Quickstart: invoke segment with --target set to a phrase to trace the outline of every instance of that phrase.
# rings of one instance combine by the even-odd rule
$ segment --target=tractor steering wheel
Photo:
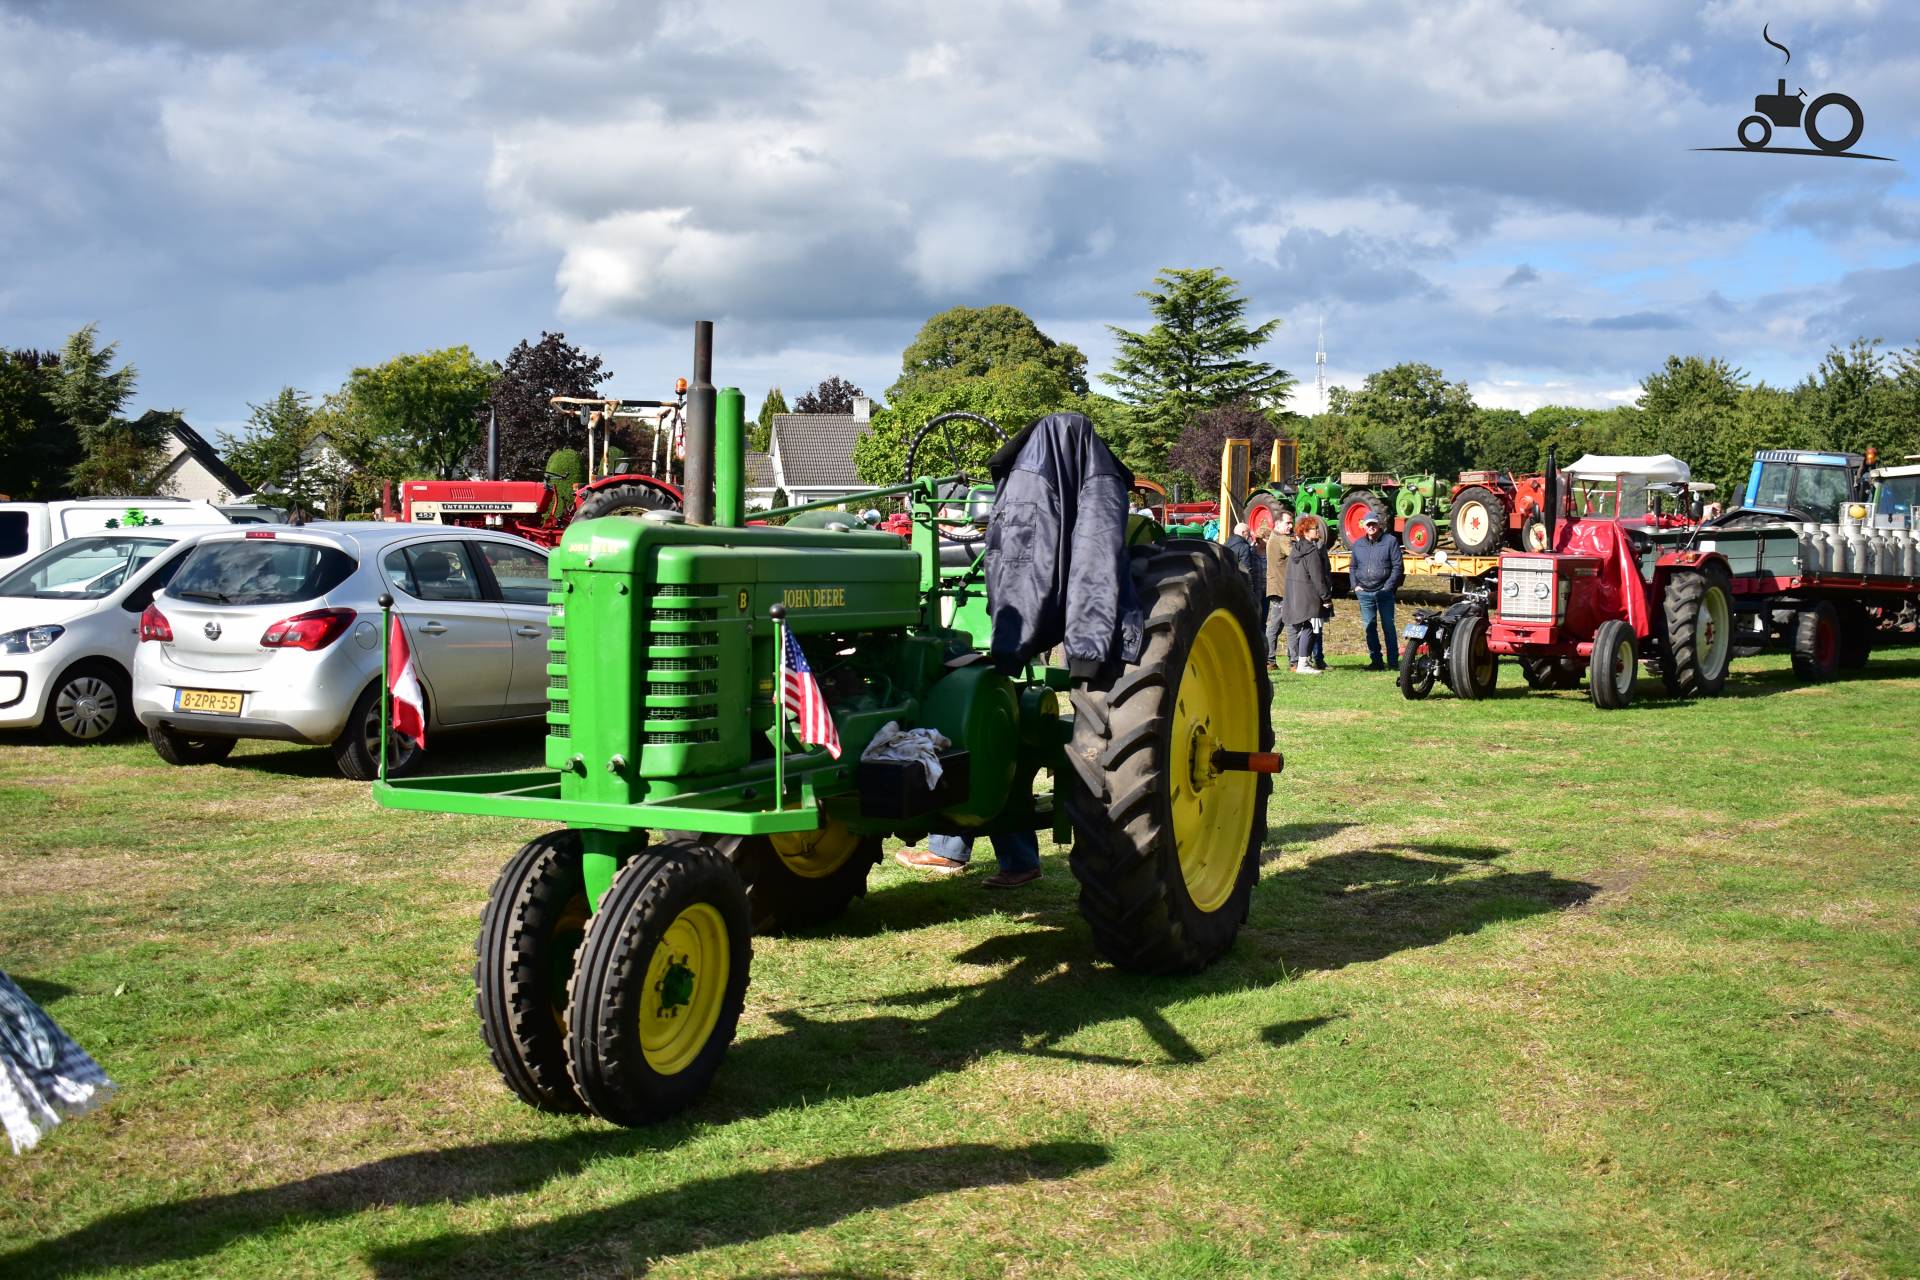
[[[922,473],[920,463],[922,447],[928,447],[931,455],[927,471],[937,475],[959,474],[966,480],[968,458],[983,437],[990,433],[989,443],[994,448],[1009,439],[1003,429],[989,417],[967,411],[950,411],[930,419],[914,434],[908,446],[904,482],[911,485]],[[937,429],[939,436],[937,443],[928,441]],[[954,423],[969,424],[955,428]]]
[[[912,436],[907,453],[905,483],[911,484],[922,475],[922,448],[928,449],[926,473],[936,476],[959,475],[961,491],[954,500],[942,495],[934,502],[935,511],[955,500],[970,508],[969,462],[983,443],[991,450],[1008,439],[1003,429],[989,417],[967,411],[950,411],[930,419]],[[959,524],[948,524],[938,528],[939,536],[947,541],[966,544],[978,541],[985,532]]]

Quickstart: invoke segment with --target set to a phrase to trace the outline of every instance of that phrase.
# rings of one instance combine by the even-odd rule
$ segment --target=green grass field
[[[533,1113],[494,1080],[471,1013],[471,943],[490,878],[532,826],[380,811],[318,751],[249,743],[224,767],[170,770],[141,742],[71,751],[0,739],[0,964],[106,1065],[122,1089],[109,1107],[0,1162],[0,1276],[169,1275],[1144,1276],[1912,1276],[1920,1273],[1920,793],[1914,774],[1920,660],[1876,658],[1865,678],[1804,688],[1777,661],[1741,661],[1724,699],[1596,713],[1581,694],[1525,695],[1511,666],[1494,701],[1406,703],[1381,675],[1279,676],[1274,716],[1289,768],[1275,788],[1263,875],[1237,949],[1202,977],[1147,981],[1095,962],[1060,849],[1033,890],[992,895],[971,876],[929,883],[886,863],[840,925],[807,937],[759,940],[740,1038],[706,1103],[679,1122],[643,1132]],[[533,761],[537,737],[451,745],[442,757],[463,770]]]

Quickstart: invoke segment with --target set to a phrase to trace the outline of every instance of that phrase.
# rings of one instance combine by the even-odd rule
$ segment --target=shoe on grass
[[[982,883],[983,887],[989,889],[1010,889],[1022,887],[1038,880],[1041,876],[1041,871],[1038,867],[1027,870],[1011,872],[1000,871],[986,878]]]
[[[929,850],[903,849],[894,854],[896,862],[909,869],[944,876],[958,875],[966,871],[969,864],[937,855]]]
[[[1296,674],[1317,676],[1325,673],[1322,670],[1307,663],[1302,663],[1294,669]]]
[[[1377,660],[1373,660],[1368,663],[1365,669],[1369,671],[1382,671],[1387,669],[1386,664]]]

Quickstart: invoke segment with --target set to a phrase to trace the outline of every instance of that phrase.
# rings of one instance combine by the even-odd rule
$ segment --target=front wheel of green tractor
[[[623,865],[588,926],[569,989],[567,1037],[568,1065],[575,1092],[595,1116],[629,1127],[659,1121],[689,1107],[705,1093],[735,1034],[748,983],[751,954],[747,896],[738,876],[723,856],[700,842],[677,840],[655,844]]]
[[[1271,779],[1267,774],[1219,771],[1215,753],[1271,751],[1270,685],[1261,660],[1254,600],[1230,560],[1212,543],[1180,543],[1134,556],[1133,585],[1147,612],[1142,654],[1103,688],[1077,691],[1064,805],[1076,832],[1069,865],[1081,886],[1080,907],[1100,954],[1121,968],[1150,973],[1197,972],[1230,949],[1246,916],[1265,834]]]
[[[475,1008],[492,1062],[509,1089],[527,1103],[546,1111],[577,1112],[584,1109],[568,1077],[566,1042],[567,988],[590,912],[582,874],[580,839],[576,833],[559,830],[525,844],[503,868],[489,893],[475,947]]]
[[[733,865],[745,888],[753,931],[758,934],[775,934],[828,923],[843,914],[855,898],[865,896],[870,869],[882,859],[882,841],[877,837],[856,835],[842,823],[831,823],[815,831],[765,836],[730,836],[698,837],[690,833],[677,833],[690,840],[704,839]]]

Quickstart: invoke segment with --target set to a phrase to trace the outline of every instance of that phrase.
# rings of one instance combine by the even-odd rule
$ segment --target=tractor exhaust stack
[[[712,380],[713,322],[697,320],[695,327],[693,378],[688,393],[683,474],[684,512],[687,524],[711,525],[714,517],[714,481],[716,393]]]
[[[1546,550],[1550,553],[1554,550],[1556,530],[1562,503],[1559,491],[1561,486],[1554,446],[1549,446],[1546,455],[1543,491],[1544,497],[1544,529],[1546,537]]]

